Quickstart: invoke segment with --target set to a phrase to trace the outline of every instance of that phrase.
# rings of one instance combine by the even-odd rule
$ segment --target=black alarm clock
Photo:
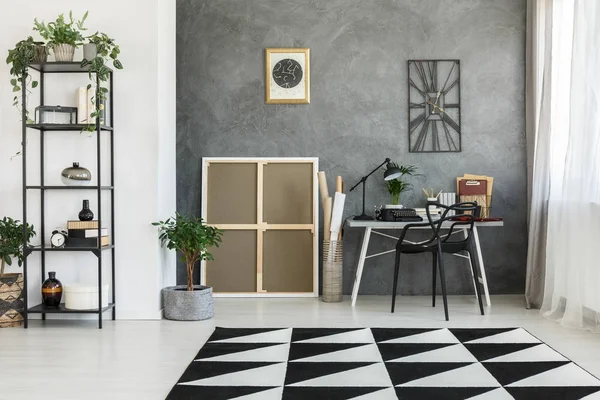
[[[63,229],[57,229],[52,232],[50,239],[51,247],[54,248],[63,248],[65,247],[68,235],[67,231]]]

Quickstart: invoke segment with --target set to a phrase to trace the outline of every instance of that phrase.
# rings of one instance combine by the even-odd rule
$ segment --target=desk
[[[370,238],[372,233],[398,241],[399,238],[377,231],[380,230],[403,229],[406,225],[415,222],[387,222],[375,220],[365,221],[348,219],[346,223],[349,228],[363,228],[365,229],[352,294],[352,306],[355,307],[364,266],[365,260],[371,258],[395,252],[395,249],[371,255],[367,255]],[[490,298],[486,275],[478,232],[478,228],[487,227],[503,227],[503,221],[478,221],[474,223],[473,233],[480,274],[479,282],[484,286],[485,299],[487,306],[491,306]],[[452,221],[447,221],[442,224],[442,229],[448,229],[452,226]],[[456,256],[465,258],[470,261],[468,256],[461,254],[453,254]],[[411,228],[412,229],[423,229],[430,230],[430,226]],[[461,229],[466,239],[467,229]],[[475,281],[473,276],[473,284],[475,288]]]

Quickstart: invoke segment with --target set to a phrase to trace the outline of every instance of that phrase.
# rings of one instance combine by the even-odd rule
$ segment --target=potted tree
[[[218,229],[205,224],[202,218],[190,217],[176,213],[175,218],[169,218],[165,221],[154,222],[153,226],[158,226],[160,239],[163,245],[169,249],[179,251],[182,255],[182,261],[186,263],[187,277],[187,285],[181,285],[163,288],[163,304],[165,318],[175,320],[202,320],[210,318],[214,315],[214,309],[212,295],[212,288],[193,284],[193,276],[196,264],[203,260],[214,260],[213,255],[207,251],[212,247],[218,247],[222,240],[222,231]]]
[[[34,30],[38,31],[43,38],[47,41],[47,46],[53,49],[56,61],[61,62],[72,62],[74,54],[75,48],[82,43],[83,39],[82,31],[85,31],[84,23],[88,15],[88,12],[85,13],[81,20],[75,21],[70,11],[68,23],[65,19],[64,14],[60,14],[54,22],[47,23],[38,21],[36,17],[34,21]]]
[[[13,259],[17,259],[18,266],[21,266],[24,260],[23,243],[23,235],[25,234],[27,243],[35,234],[34,227],[28,224],[24,233],[24,226],[18,221],[8,217],[4,217],[0,222],[0,301],[0,327],[17,326],[21,324],[23,319],[21,313],[23,309],[23,275],[20,273],[5,273],[5,265],[12,265]]]
[[[400,177],[390,180],[386,182],[386,186],[389,193],[392,197],[392,205],[399,205],[400,198],[400,194],[411,189],[412,185],[404,180],[402,179],[406,175],[410,176],[414,175],[417,169],[415,166],[403,166],[393,162],[388,164],[388,167],[394,167],[399,169],[403,173]]]

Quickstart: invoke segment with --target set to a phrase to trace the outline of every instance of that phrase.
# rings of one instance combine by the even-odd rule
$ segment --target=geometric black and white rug
[[[167,399],[211,399],[268,400],[272,399],[327,400],[349,399],[372,400],[403,399],[475,399],[479,400],[530,399],[600,399],[600,380],[557,352],[522,328],[480,329],[322,328],[261,328],[255,329],[217,328],[169,394]]]

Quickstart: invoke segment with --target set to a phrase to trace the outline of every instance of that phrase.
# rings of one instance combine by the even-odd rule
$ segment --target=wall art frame
[[[265,48],[265,77],[266,99],[267,104],[310,104],[310,48]]]

